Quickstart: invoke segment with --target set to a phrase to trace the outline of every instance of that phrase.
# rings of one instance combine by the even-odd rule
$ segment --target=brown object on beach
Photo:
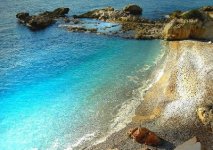
[[[154,146],[160,145],[161,141],[161,139],[153,132],[146,128],[141,128],[137,127],[139,128],[130,129],[128,133],[129,137],[138,142],[139,143],[147,145]]]

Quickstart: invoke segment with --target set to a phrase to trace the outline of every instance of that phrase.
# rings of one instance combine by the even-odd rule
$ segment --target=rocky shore
[[[146,146],[137,142],[135,142],[126,135],[130,128],[141,127],[145,127],[151,130],[163,140],[162,144],[156,147],[148,146],[149,149],[154,150],[173,150],[175,147],[196,136],[201,145],[202,149],[209,150],[213,149],[213,135],[212,131],[213,127],[212,111],[213,103],[213,60],[212,62],[213,54],[213,44],[209,44],[205,42],[191,41],[178,41],[174,42],[167,42],[165,43],[168,48],[168,52],[161,69],[154,72],[151,78],[155,79],[156,81],[141,97],[143,100],[140,106],[136,110],[135,117],[132,118],[132,123],[128,124],[124,129],[112,135],[104,142],[87,149],[96,150],[104,149],[107,150],[128,150],[132,149],[137,150],[144,150]],[[209,105],[209,108],[202,113],[200,119],[198,110]],[[203,117],[209,120],[207,125],[201,119]],[[204,112],[207,113],[209,110],[209,116],[205,116]],[[191,145],[186,143],[186,147]],[[138,89],[139,93],[140,89]]]
[[[112,7],[108,7],[100,9],[96,9],[79,15],[73,15],[73,17],[64,17],[69,12],[69,8],[59,8],[51,12],[47,11],[38,15],[29,16],[29,13],[22,12],[17,14],[16,16],[19,20],[19,21],[27,26],[31,29],[36,30],[45,28],[54,23],[58,18],[63,17],[64,19],[64,26],[68,31],[77,32],[89,32],[124,37],[124,38],[143,39],[155,39],[178,40],[194,39],[203,40],[213,40],[213,6],[202,7],[198,9],[191,10],[183,12],[181,11],[175,11],[169,14],[168,14],[166,18],[161,18],[154,20],[147,19],[142,16],[143,10],[141,7],[134,4],[126,5],[122,10],[117,10]],[[98,29],[101,23],[98,22],[92,26],[94,27],[88,27],[87,21],[82,21],[82,19],[94,19],[98,21],[109,23],[116,23],[122,27],[114,31],[106,32],[100,32]],[[113,25],[105,28],[113,28]]]

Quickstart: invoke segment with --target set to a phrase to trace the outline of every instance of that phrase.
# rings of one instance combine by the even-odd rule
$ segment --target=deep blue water
[[[84,136],[85,140],[91,136],[101,136],[110,129],[109,127],[122,104],[128,100],[131,96],[132,91],[142,85],[145,72],[141,71],[145,68],[152,65],[161,52],[161,41],[157,40],[149,41],[143,41],[129,40],[91,34],[75,33],[71,33],[59,28],[57,24],[38,32],[32,32],[22,25],[17,24],[15,16],[17,12],[26,11],[37,13],[46,10],[51,10],[57,7],[64,6],[72,8],[69,15],[84,12],[91,9],[109,6],[120,8],[129,3],[136,3],[140,5],[144,8],[144,16],[150,18],[162,17],[167,13],[173,10],[179,9],[184,10],[201,6],[213,4],[212,0],[204,0],[200,1],[190,0],[181,1],[167,0],[160,1],[158,0],[113,0],[87,1],[80,0],[76,1],[64,0],[59,1],[35,0],[15,0],[17,1],[8,0],[6,1],[0,1],[0,106],[0,150],[57,149],[62,149],[71,148],[73,144],[78,144]]]

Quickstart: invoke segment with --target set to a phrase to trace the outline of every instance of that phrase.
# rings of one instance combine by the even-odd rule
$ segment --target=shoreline
[[[199,58],[203,65],[200,69],[204,66],[207,70],[204,72],[208,72],[213,68],[213,64],[211,61],[211,56],[213,52],[213,44],[209,44],[205,42],[194,41],[190,41],[186,41],[167,42],[166,47],[170,48],[166,54],[164,62],[165,67],[158,78],[148,90],[144,93],[143,97],[144,99],[141,103],[135,110],[135,117],[133,117],[131,122],[124,128],[119,131],[114,133],[110,136],[103,142],[86,149],[92,149],[96,150],[103,149],[133,149],[140,150],[144,145],[139,144],[135,142],[128,138],[126,134],[129,129],[140,126],[149,128],[166,141],[163,146],[157,149],[173,149],[180,144],[196,135],[203,144],[210,150],[213,146],[210,139],[212,135],[202,124],[198,119],[195,112],[197,107],[204,104],[211,104],[213,100],[207,100],[201,97],[198,101],[194,101],[193,103],[187,103],[186,99],[193,95],[191,94],[196,94],[196,88],[199,88],[201,86],[197,82],[203,83],[203,81],[199,81],[201,77],[196,78],[197,74],[196,73],[192,75],[193,77],[188,76],[188,72],[181,72],[183,73],[180,78],[187,76],[193,82],[187,82],[186,85],[175,85],[177,81],[177,76],[173,73],[179,68],[170,68],[171,64],[176,65],[182,61],[186,60],[192,56],[195,56],[195,53],[192,51],[196,51],[196,55],[201,57]],[[213,90],[211,87],[212,83],[211,79],[213,75],[206,73],[207,77],[203,75],[202,79],[208,79],[208,82],[205,82],[205,87],[209,88],[205,94],[209,97],[213,96],[211,90]],[[186,86],[186,90],[189,91],[188,94],[181,103],[182,96],[179,96],[181,93],[177,91],[178,86]],[[173,105],[177,106],[176,103],[184,104],[173,110]],[[208,68],[205,64],[210,61],[210,65]],[[202,49],[207,49],[206,56]],[[193,53],[188,56],[184,53]],[[193,89],[188,89],[194,86],[197,87]],[[179,112],[178,114],[178,109],[183,109]],[[195,68],[191,68],[192,72]],[[165,115],[169,112],[169,116]],[[189,62],[192,63],[197,63],[196,62]],[[184,55],[185,59],[182,58]],[[180,114],[185,113],[187,114]]]
[[[158,69],[162,67],[167,51],[166,47],[165,49],[165,44],[162,44],[163,43],[165,43],[165,41],[161,41],[160,40],[162,46],[160,53],[157,57],[153,62],[153,64],[149,66],[147,65],[144,69],[145,77],[141,83],[140,84],[140,85],[144,85],[138,87],[132,91],[132,97],[124,102],[122,104],[120,109],[119,107],[118,113],[114,117],[112,122],[109,127],[109,129],[106,133],[106,136],[98,137],[95,136],[94,132],[92,137],[91,135],[89,139],[87,135],[86,135],[78,140],[78,142],[77,142],[71,146],[74,150],[81,149],[89,149],[94,146],[102,143],[107,140],[107,138],[111,136],[115,133],[120,131],[121,130],[126,128],[126,126],[132,122],[132,117],[136,116],[135,115],[136,108],[141,104],[143,100],[142,95],[144,95],[146,91],[148,91],[157,80],[159,80],[158,75],[159,74],[160,76],[162,69]],[[88,143],[92,143],[92,146],[88,146]],[[155,74],[155,76],[153,79],[153,74]]]
[[[113,120],[113,122],[110,126],[110,129],[112,129],[115,127],[117,128],[112,131],[110,130],[105,137],[101,138],[102,140],[96,142],[92,145],[94,146],[105,141],[109,137],[114,133],[115,133],[125,128],[128,124],[132,122],[132,118],[133,116],[134,118],[136,109],[135,108],[139,107],[143,100],[143,96],[152,86],[154,84],[159,80],[159,76],[163,75],[161,73],[163,65],[163,64],[167,51],[165,48],[165,46],[162,46],[161,54],[157,57],[153,64],[146,70],[147,76],[141,84],[142,86],[139,87],[132,91],[132,98],[124,102],[118,112],[118,113]],[[123,114],[127,115],[126,116],[121,118],[119,117]],[[157,73],[154,78],[152,76],[156,73]],[[121,120],[124,120],[124,122],[121,122]],[[127,110],[124,109],[127,108]],[[133,108],[132,109],[132,110],[129,109]]]

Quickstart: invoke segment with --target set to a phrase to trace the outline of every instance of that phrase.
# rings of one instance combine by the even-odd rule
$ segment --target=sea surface
[[[87,10],[109,6],[120,8],[129,3],[135,3],[141,6],[144,10],[143,15],[148,18],[156,19],[174,10],[185,10],[205,5],[213,5],[212,0],[161,0],[95,0],[61,0],[57,1],[37,0],[1,0],[0,3],[0,110],[0,150],[60,150],[67,149],[71,150],[80,145],[89,146],[96,140],[105,136],[112,131],[116,131],[128,122],[128,116],[134,114],[134,107],[129,107],[137,103],[141,100],[134,97],[134,91],[138,88],[144,86],[151,68],[156,64],[156,60],[162,55],[163,48],[160,40],[145,41],[131,40],[94,34],[74,33],[68,32],[60,27],[60,22],[44,30],[33,32],[21,25],[17,23],[15,16],[17,12],[27,11],[33,14],[63,6],[71,9],[69,16],[87,11]]]

